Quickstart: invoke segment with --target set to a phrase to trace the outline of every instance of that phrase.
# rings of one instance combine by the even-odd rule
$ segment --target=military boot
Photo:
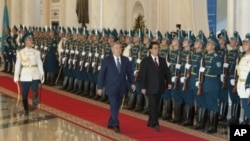
[[[136,92],[131,92],[130,95],[128,104],[128,108],[129,110],[133,110],[135,108],[136,100]]]
[[[162,117],[163,120],[168,120],[168,121],[172,119],[172,107],[173,103],[172,100],[165,100],[164,98],[163,102],[164,106],[164,113]]]
[[[228,103],[226,102],[220,102],[219,109],[220,109],[219,114],[219,118],[218,119],[220,124],[225,124],[227,121],[228,107]]]
[[[96,94],[96,87],[95,83],[91,82],[90,87],[89,96],[87,97],[91,98],[94,98]]]
[[[73,85],[74,79],[75,78],[71,77],[70,76],[69,81],[66,91],[71,91],[73,89]]]
[[[218,117],[218,112],[210,111],[209,114],[209,126],[207,130],[207,133],[216,133],[217,131]]]
[[[89,81],[85,81],[84,84],[84,89],[83,96],[88,96],[89,94],[89,86],[90,88],[89,83],[90,85]]]
[[[133,111],[140,112],[143,110],[143,95],[141,94],[137,94],[136,105],[136,109]]]
[[[73,89],[71,91],[72,93],[76,93],[78,89],[78,79],[75,79],[73,85]]]
[[[197,116],[197,120],[196,124],[193,128],[196,130],[204,130],[205,128],[206,123],[207,119],[207,110],[203,108],[198,108]]]
[[[61,89],[64,90],[68,89],[67,88],[68,81],[68,77],[66,76],[64,76],[63,85]]]
[[[76,93],[79,95],[83,93],[83,80],[78,80],[78,89]]]
[[[182,103],[175,103],[174,108],[174,117],[171,121],[171,122],[176,123],[181,123],[182,119],[182,115],[183,107]]]
[[[22,100],[24,108],[24,115],[27,116],[29,115],[28,102],[28,100]]]
[[[186,105],[184,115],[185,115],[184,118],[184,122],[181,124],[184,126],[193,126],[194,114],[194,106]]]

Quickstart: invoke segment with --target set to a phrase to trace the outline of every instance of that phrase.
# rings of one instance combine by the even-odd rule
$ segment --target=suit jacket
[[[117,93],[118,91],[121,92],[125,92],[126,90],[126,80],[128,79],[131,84],[135,84],[135,80],[132,69],[132,65],[127,57],[121,56],[121,72],[119,73],[117,68],[116,65],[113,55],[111,55],[103,59],[102,63],[101,68],[98,75],[97,87],[98,89],[102,89],[104,86],[106,94],[111,95]]]
[[[168,67],[166,63],[164,58],[160,57],[158,57],[159,59],[159,69],[156,68],[154,62],[153,57],[152,59],[151,55],[144,59],[143,59],[140,65],[140,79],[141,89],[146,89],[147,94],[150,94],[163,93],[167,84],[171,84],[171,75]]]

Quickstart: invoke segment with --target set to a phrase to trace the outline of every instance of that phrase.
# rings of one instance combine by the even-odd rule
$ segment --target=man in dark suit
[[[132,65],[127,57],[121,56],[122,51],[121,44],[116,42],[112,45],[111,49],[113,54],[105,58],[102,62],[101,68],[99,72],[97,84],[97,94],[101,96],[103,92],[103,88],[105,87],[105,94],[107,94],[109,99],[110,105],[110,117],[108,123],[108,128],[113,128],[117,133],[120,132],[120,125],[118,117],[119,110],[122,103],[123,96],[124,96],[127,90],[126,89],[126,79],[128,79],[131,85],[133,92],[136,88],[135,84],[135,80],[132,69]]]
[[[149,99],[149,117],[148,121],[147,126],[153,128],[157,131],[159,131],[160,127],[159,126],[158,116],[159,112],[159,106],[161,94],[163,94],[166,86],[169,89],[171,89],[171,75],[168,67],[164,58],[160,57],[159,54],[160,48],[158,43],[156,42],[152,42],[149,47],[149,48],[151,55],[150,55],[146,58],[142,60],[141,65],[140,75],[141,79],[140,81],[141,85],[141,90],[142,94],[147,95]]]

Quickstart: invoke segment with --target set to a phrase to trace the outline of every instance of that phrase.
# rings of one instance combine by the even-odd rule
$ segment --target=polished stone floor
[[[1,94],[0,95],[0,141],[108,141],[113,139],[107,138],[96,133],[88,130],[84,128],[71,123],[55,116],[39,110],[31,111],[29,117],[25,117],[22,111],[22,104],[17,104],[16,100]]]

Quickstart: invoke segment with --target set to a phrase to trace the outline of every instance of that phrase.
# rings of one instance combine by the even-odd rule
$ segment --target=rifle
[[[69,60],[68,60],[68,64],[70,65],[68,67],[69,69],[72,69],[73,68],[73,58],[74,58],[74,51],[72,50],[72,47],[71,48],[70,52],[69,52]],[[72,45],[71,45],[72,46]]]
[[[234,73],[234,77],[235,83],[233,89],[233,93],[237,93],[237,86],[238,80],[237,67],[239,63],[241,58],[240,59],[240,54],[236,60],[236,64]]]
[[[198,79],[199,81],[197,94],[198,96],[202,96],[203,92],[203,88],[204,76],[204,72],[200,72],[199,70],[199,74]],[[205,60],[203,59],[205,59],[203,55],[200,62],[200,68],[203,67],[205,67]]]
[[[94,60],[93,72],[94,74],[97,73],[98,69],[99,60],[98,56],[99,58],[98,51],[98,47],[97,45],[95,53]]]
[[[228,67],[223,67],[223,73],[224,75],[222,85],[222,89],[226,89],[227,85],[228,69]],[[228,65],[228,54],[226,51],[226,54],[224,56],[224,63],[227,63]]]
[[[175,68],[175,75],[176,79],[175,77],[174,88],[175,90],[179,89],[180,75],[180,68]],[[180,66],[181,62],[181,52],[179,52],[177,57],[177,61],[176,65],[178,65],[179,64]]]
[[[88,58],[89,63],[86,68],[87,68],[87,72],[90,72],[91,70],[92,58],[92,54],[90,49],[89,53]]]
[[[170,56],[169,52],[167,53],[165,59],[166,57],[166,62],[168,66],[169,67],[170,67],[169,62],[170,64]]]
[[[76,45],[75,52],[74,52],[73,65],[73,69],[76,69],[76,65],[77,65],[79,50],[78,52],[78,45]]]
[[[138,81],[140,80],[140,74],[139,76],[140,68],[140,63],[138,62],[136,62],[136,67],[135,80]],[[140,60],[141,58],[141,52],[139,49],[138,54],[138,59],[136,60]]]
[[[188,87],[188,82],[191,72],[189,67],[189,69],[185,68],[184,76],[185,78],[183,86],[182,91],[187,91]],[[189,51],[189,55],[188,53],[186,60],[186,63],[189,64],[191,63],[191,54]]]
[[[85,61],[85,50],[83,50],[80,63],[79,62],[80,67],[80,71],[82,71],[84,67]]]

